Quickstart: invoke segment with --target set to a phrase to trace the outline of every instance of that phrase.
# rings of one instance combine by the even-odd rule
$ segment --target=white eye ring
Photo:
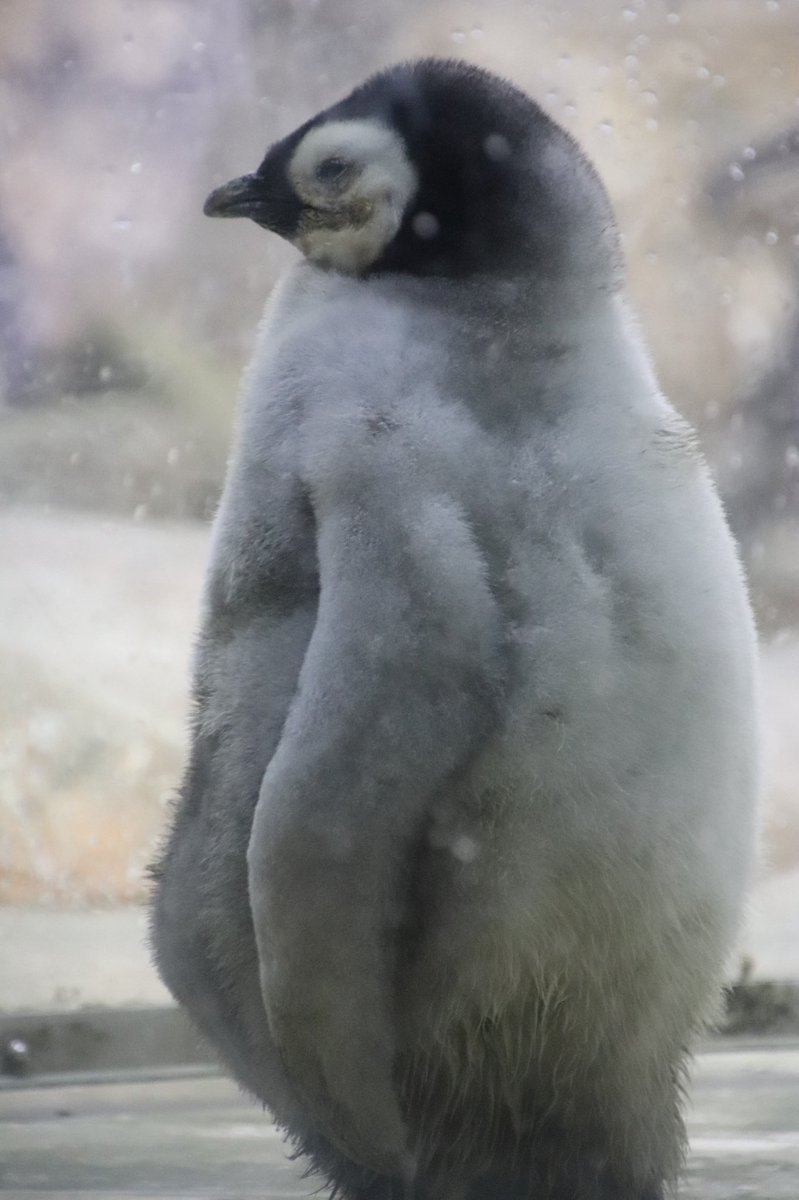
[[[332,156],[322,160],[316,167],[314,173],[316,179],[320,182],[327,183],[336,182],[349,172],[352,168],[352,164],[338,157]]]

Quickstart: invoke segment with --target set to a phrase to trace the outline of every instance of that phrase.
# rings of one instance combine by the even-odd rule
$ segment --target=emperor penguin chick
[[[713,1008],[750,871],[758,778],[753,627],[735,550],[692,431],[661,396],[639,333],[624,304],[619,239],[603,187],[577,146],[529,97],[492,75],[456,61],[423,60],[383,71],[271,148],[257,170],[212,192],[207,214],[248,217],[292,242],[304,256],[272,296],[243,394],[238,432],[214,532],[195,671],[191,754],[170,836],[154,872],[153,945],[161,975],[241,1083],[266,1105],[296,1145],[345,1200],[662,1200],[677,1174],[684,1144],[679,1095],[692,1037]]]

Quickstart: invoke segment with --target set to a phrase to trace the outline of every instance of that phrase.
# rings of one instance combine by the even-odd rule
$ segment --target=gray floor
[[[11,1086],[0,1091],[0,1193],[23,1200],[142,1200],[146,1197],[162,1200],[278,1200],[309,1195],[314,1189],[312,1181],[302,1181],[297,1167],[287,1162],[280,1139],[257,1107],[242,1098],[226,1079],[183,1073],[160,1079],[140,1077],[124,1081]],[[714,1044],[699,1059],[690,1118],[692,1148],[681,1194],[682,1200],[795,1200],[799,1197],[799,1040]]]

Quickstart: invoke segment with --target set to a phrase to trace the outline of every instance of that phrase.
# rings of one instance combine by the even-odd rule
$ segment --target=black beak
[[[296,230],[303,206],[294,192],[281,180],[268,179],[256,172],[231,180],[213,191],[206,199],[203,209],[205,215],[215,217],[246,217],[284,237],[291,237]]]
[[[206,216],[231,217],[240,216],[251,217],[261,198],[263,182],[253,173],[232,180],[214,190],[207,198],[204,204],[203,211]]]

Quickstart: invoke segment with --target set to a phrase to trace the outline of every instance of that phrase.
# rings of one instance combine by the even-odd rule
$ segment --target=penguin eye
[[[315,174],[318,181],[325,183],[331,183],[339,180],[351,169],[351,164],[339,158],[333,157],[322,160],[316,167]]]

